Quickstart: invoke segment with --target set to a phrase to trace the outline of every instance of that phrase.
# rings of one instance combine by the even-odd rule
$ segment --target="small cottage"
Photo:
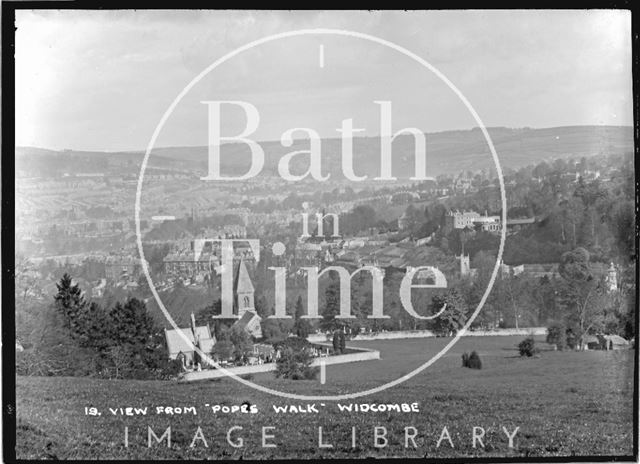
[[[628,349],[630,346],[629,342],[622,337],[615,335],[608,335],[598,334],[597,336],[589,335],[585,336],[584,339],[585,349],[594,350],[613,350]]]
[[[170,359],[177,359],[181,360],[185,369],[193,365],[196,358],[196,346],[204,353],[210,353],[216,342],[215,335],[211,333],[209,325],[196,326],[195,322],[195,318],[192,312],[191,317],[191,327],[165,330],[165,336]]]
[[[630,348],[630,344],[627,340],[622,337],[618,335],[605,335],[603,336],[605,343],[605,350],[615,350],[628,349]]]

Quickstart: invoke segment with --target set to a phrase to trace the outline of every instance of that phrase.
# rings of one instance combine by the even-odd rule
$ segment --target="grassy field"
[[[339,403],[418,403],[419,412],[341,412],[335,402],[315,403],[318,413],[275,413],[273,406],[306,404],[256,391],[229,379],[187,384],[172,382],[116,381],[72,378],[17,378],[17,457],[23,459],[54,458],[63,459],[90,458],[114,459],[217,458],[237,459],[352,457],[403,457],[631,455],[633,450],[632,412],[634,351],[544,352],[537,358],[520,359],[514,346],[524,337],[471,337],[461,339],[445,357],[411,380],[381,393]],[[413,370],[441,348],[449,339],[416,339],[350,343],[352,345],[380,349],[382,360],[329,366],[325,382],[276,380],[271,373],[256,375],[251,381],[277,389],[309,395],[326,395],[353,392],[377,386]],[[256,406],[259,413],[213,413],[209,405],[241,405],[244,401]],[[484,368],[479,371],[461,368],[460,354],[475,349],[480,353]],[[196,406],[197,414],[168,415],[156,414],[156,406],[173,407]],[[147,416],[113,416],[108,408],[149,407]],[[165,442],[148,447],[148,425],[158,437],[171,425],[171,449]],[[387,447],[374,447],[374,427],[386,427]],[[245,446],[237,449],[227,443],[227,431],[235,425],[244,429],[232,431],[232,441],[242,437]],[[473,426],[484,428],[483,446],[473,447]],[[405,441],[405,427],[416,427],[415,445]],[[262,448],[262,427],[269,427],[267,443],[276,443],[276,448]],[[318,427],[323,427],[323,443],[333,444],[333,448],[319,448]],[[503,427],[510,433],[519,426],[511,449]],[[85,406],[98,408],[102,416],[85,415]],[[190,446],[199,426],[206,441],[198,440]],[[446,438],[436,447],[445,426],[454,448]],[[124,446],[125,425],[128,429],[129,448]],[[352,447],[352,427],[356,427],[356,447]]]

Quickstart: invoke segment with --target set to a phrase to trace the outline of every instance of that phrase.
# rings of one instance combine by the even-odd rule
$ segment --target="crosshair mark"
[[[319,49],[319,64],[320,68],[324,68],[324,45],[322,44],[320,44]]]
[[[167,216],[160,215],[156,216],[152,216],[151,220],[152,219],[154,221],[159,221],[176,220],[176,217],[174,216]]]
[[[320,361],[320,380],[321,384],[325,384],[326,382],[326,360],[323,358],[321,358]]]

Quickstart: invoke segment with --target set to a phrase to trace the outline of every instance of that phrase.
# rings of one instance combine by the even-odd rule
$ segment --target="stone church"
[[[195,318],[192,312],[190,327],[175,329],[165,329],[165,336],[170,359],[181,359],[185,367],[194,365],[197,361],[194,345],[199,347],[204,352],[210,352],[216,342],[215,336],[208,325],[196,326]],[[243,329],[252,336],[258,339],[262,337],[261,326],[261,318],[257,315],[254,304],[254,296],[255,290],[245,263],[242,259],[234,276],[234,313],[241,317],[233,324]]]
[[[234,278],[234,312],[241,317],[234,325],[242,328],[255,338],[262,338],[261,325],[260,326],[261,318],[257,314],[255,308],[255,301],[254,296],[255,290],[251,280],[244,260],[241,260]]]

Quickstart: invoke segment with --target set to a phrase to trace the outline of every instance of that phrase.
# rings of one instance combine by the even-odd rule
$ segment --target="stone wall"
[[[324,359],[324,365],[329,365],[380,359],[380,351],[362,348],[346,347],[352,352],[344,354],[319,358],[315,358],[312,364],[314,366],[319,366]],[[226,372],[221,369],[208,369],[204,370],[185,373],[180,380],[185,381],[192,381],[219,378],[229,376]],[[276,363],[267,363],[261,365],[232,367],[225,370],[239,376],[244,375],[268,372],[276,370]],[[321,345],[331,347],[327,343]]]
[[[375,334],[361,334],[354,338],[353,341],[378,340],[411,338],[423,338],[436,336],[432,332],[425,330],[417,330],[415,331],[399,331],[379,332]],[[326,342],[332,342],[333,334],[324,335],[326,334],[311,334],[308,338],[309,341],[313,343]]]
[[[325,365],[329,365],[372,360],[380,359],[380,352],[376,350],[351,347],[347,346],[346,348],[352,353],[349,353],[320,358],[316,358],[312,364],[313,366],[319,366],[323,360]],[[321,344],[329,347],[329,344]]]
[[[354,341],[381,340],[397,339],[420,338],[434,337],[436,335],[432,332],[427,330],[410,330],[406,331],[397,331],[381,332],[374,334],[361,334],[352,340]],[[513,328],[503,329],[496,329],[487,331],[481,330],[469,330],[462,336],[504,336],[521,335],[525,336],[530,335],[546,335],[547,331],[546,327],[534,327],[532,328],[525,328],[517,329]],[[332,335],[318,334],[310,334],[308,340],[313,343],[326,342],[332,342]]]
[[[512,336],[516,335],[520,336],[539,335],[547,335],[547,327],[532,327],[530,328],[525,328],[516,329],[514,328],[504,329],[486,330],[468,331],[462,336]]]

